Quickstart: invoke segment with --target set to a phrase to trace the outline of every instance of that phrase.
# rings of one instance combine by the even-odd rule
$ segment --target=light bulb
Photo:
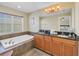
[[[55,10],[55,8],[52,8],[52,10]]]
[[[49,13],[48,9],[43,10],[47,13]]]
[[[49,8],[48,10],[51,11],[53,9]]]
[[[57,9],[60,9],[60,6],[57,6]]]
[[[49,10],[45,9],[44,11],[47,12]]]

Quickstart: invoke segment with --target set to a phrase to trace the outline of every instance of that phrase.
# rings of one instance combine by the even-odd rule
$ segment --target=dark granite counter
[[[56,34],[57,35],[53,34],[47,34],[38,32],[36,33],[27,31],[27,32],[16,33],[12,34],[4,35],[0,36],[0,40],[6,39],[9,38],[18,36],[27,34],[32,35],[37,34],[41,35],[45,35],[49,36],[62,38],[72,40],[79,41],[79,36],[75,37],[76,38],[72,37],[61,37]]]
[[[61,37],[56,34],[49,34],[41,33],[37,32],[37,33],[29,32],[28,34],[33,35],[37,34],[42,35],[46,36],[45,35],[53,37],[57,37],[69,40],[79,41],[79,37],[78,36],[74,38],[75,37]]]

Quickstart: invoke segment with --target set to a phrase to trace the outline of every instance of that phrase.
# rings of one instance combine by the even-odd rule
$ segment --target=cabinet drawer
[[[76,45],[77,43],[77,41],[70,40],[64,39],[63,40],[64,45],[65,44],[72,45]]]

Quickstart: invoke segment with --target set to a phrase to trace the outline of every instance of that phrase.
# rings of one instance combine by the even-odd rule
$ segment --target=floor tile
[[[50,56],[50,55],[38,49],[35,48],[33,49],[27,53],[26,53],[21,56]]]

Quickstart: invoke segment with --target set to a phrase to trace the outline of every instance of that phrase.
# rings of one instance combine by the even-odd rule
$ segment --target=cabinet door
[[[77,42],[72,40],[63,39],[63,43],[64,49],[63,47],[64,51],[64,56],[73,56],[77,55]]]
[[[60,56],[62,51],[61,48],[63,48],[61,40],[58,38],[54,37],[53,40],[52,44],[52,48],[51,52],[52,50],[52,55],[59,56]]]
[[[68,44],[69,43],[64,43],[64,56],[76,56],[77,54],[77,49],[76,45]]]
[[[49,36],[44,36],[44,51],[50,54],[51,53],[50,49],[51,41],[51,37]]]
[[[51,41],[51,49],[52,55],[59,56],[73,56],[77,55],[77,44],[76,43],[78,42],[74,41],[65,39],[56,37],[53,37]]]
[[[44,48],[44,43],[43,36],[41,35],[35,35],[34,37],[35,47],[43,50]]]

